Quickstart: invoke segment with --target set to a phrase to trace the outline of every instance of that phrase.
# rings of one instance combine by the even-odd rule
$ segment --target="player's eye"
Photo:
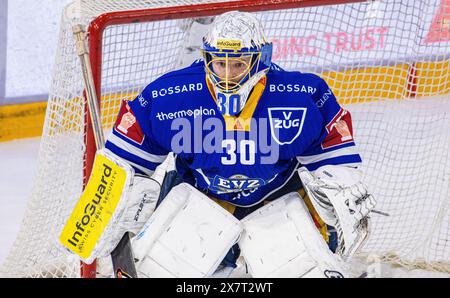
[[[225,68],[226,67],[226,63],[223,61],[216,61],[216,65],[221,68]]]

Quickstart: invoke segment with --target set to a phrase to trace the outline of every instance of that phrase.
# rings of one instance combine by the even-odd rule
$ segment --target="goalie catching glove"
[[[90,264],[97,258],[109,255],[120,241],[125,232],[137,233],[142,227],[155,210],[165,172],[163,168],[157,168],[152,177],[136,175],[134,170],[129,164],[106,149],[102,149],[97,151],[91,175],[85,189],[82,194],[65,225],[60,235],[59,241],[65,248],[79,256],[85,263]]]
[[[368,216],[375,206],[376,202],[372,195],[368,193],[367,187],[361,180],[361,173],[358,169],[342,166],[333,165],[331,166],[324,166],[320,168],[313,173],[309,172],[305,167],[299,168],[299,174],[306,192],[319,215],[326,224],[335,227],[338,233],[338,244],[337,253],[346,258],[351,257],[364,242],[368,234]]]

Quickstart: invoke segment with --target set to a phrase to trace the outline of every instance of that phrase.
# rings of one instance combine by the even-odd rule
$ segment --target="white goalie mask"
[[[250,13],[236,11],[228,12],[216,17],[209,31],[203,39],[202,53],[204,58],[206,73],[213,86],[217,101],[218,107],[222,114],[233,116],[238,115],[244,107],[250,93],[253,88],[268,71],[271,65],[272,47],[272,43],[268,42],[264,35],[261,23]]]

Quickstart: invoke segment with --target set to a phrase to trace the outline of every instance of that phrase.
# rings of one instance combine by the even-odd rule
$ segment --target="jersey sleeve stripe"
[[[154,171],[147,168],[141,166],[135,163],[128,161],[127,162],[139,172],[147,175],[150,176],[154,173]]]
[[[113,143],[108,140],[105,145],[105,147],[118,156],[124,159],[137,169],[139,169],[143,172],[146,173],[149,171],[154,171],[156,168],[160,163],[151,162],[145,159],[140,158],[140,157],[121,148],[117,146]]]
[[[154,163],[160,164],[161,163],[165,160],[166,156],[167,155],[157,155],[151,154],[142,150],[127,142],[118,137],[113,133],[111,133],[108,138],[108,141],[113,144],[117,147],[134,155],[149,162]]]
[[[332,158],[341,156],[350,155],[357,155],[358,153],[356,148],[357,147],[353,145],[353,146],[341,148],[336,150],[331,151],[319,154],[311,155],[303,155],[297,156],[297,160],[302,164],[309,164],[318,162]]]
[[[310,171],[313,171],[317,169],[322,166],[329,165],[344,165],[349,166],[356,167],[360,166],[362,161],[359,155],[358,154],[355,154],[351,155],[341,156],[337,157],[323,160],[313,163],[305,164],[301,164],[304,166]]]

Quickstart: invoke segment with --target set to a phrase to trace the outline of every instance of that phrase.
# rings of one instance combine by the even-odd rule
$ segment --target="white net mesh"
[[[450,230],[449,196],[450,184],[450,84],[449,75],[450,36],[448,25],[450,18],[450,5],[448,0],[425,0],[409,1],[391,0],[261,12],[256,13],[264,25],[266,34],[274,43],[274,61],[285,69],[315,72],[325,78],[342,104],[352,112],[355,135],[364,162],[365,180],[379,202],[377,208],[391,216],[372,215],[373,230],[361,253],[383,255],[388,260],[414,266],[420,266],[450,272]],[[60,229],[82,191],[85,144],[85,109],[82,75],[71,30],[72,25],[81,23],[86,26],[97,16],[106,12],[211,2],[215,1],[81,0],[71,5],[65,10],[41,146],[35,183],[21,230],[8,258],[0,270],[1,276],[79,276],[79,263],[55,246]],[[103,35],[101,114],[105,132],[113,125],[121,99],[132,98],[155,78],[179,66],[180,61],[192,59],[186,53],[195,48],[202,25],[184,20],[168,20],[108,26]]]

